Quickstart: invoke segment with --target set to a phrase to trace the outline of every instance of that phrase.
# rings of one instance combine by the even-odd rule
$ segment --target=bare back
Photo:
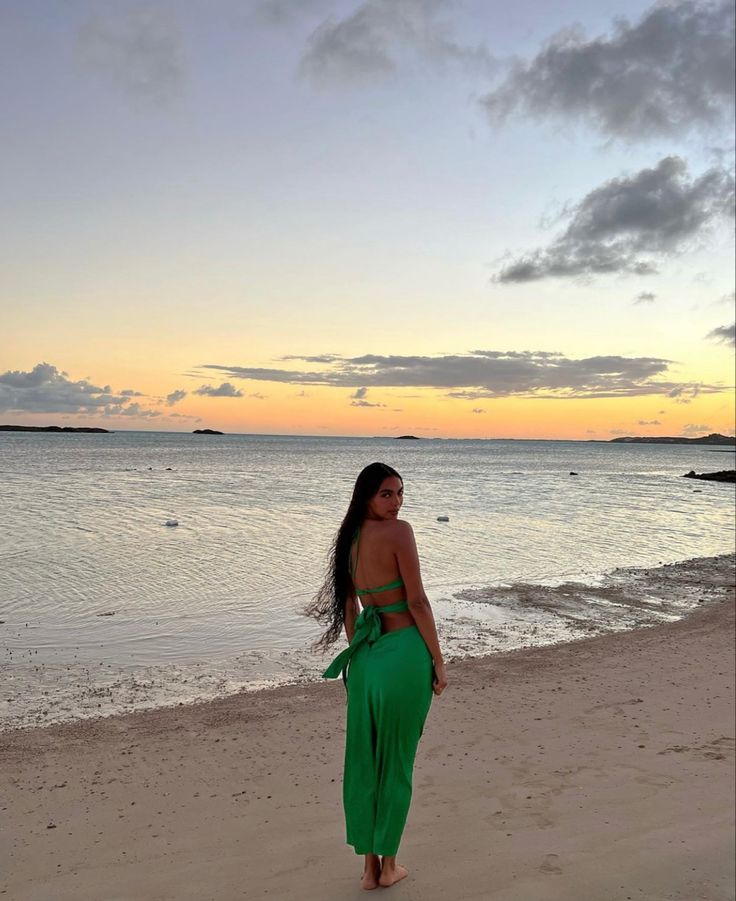
[[[402,574],[398,563],[396,551],[399,529],[403,527],[402,523],[395,521],[383,521],[366,519],[361,527],[359,535],[351,550],[351,568],[354,574],[354,583],[359,593],[366,592],[360,599],[364,606],[371,605],[381,607],[407,600],[406,589],[402,581]],[[410,611],[385,613],[381,617],[383,631],[388,632],[398,630],[414,624],[414,619]],[[388,587],[396,583],[402,583],[394,587]]]

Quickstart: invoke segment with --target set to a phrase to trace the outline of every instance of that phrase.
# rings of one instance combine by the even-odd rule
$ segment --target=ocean
[[[298,613],[322,580],[329,543],[346,509],[356,475],[363,466],[378,459],[395,467],[405,479],[405,501],[401,516],[411,522],[417,539],[425,587],[434,607],[447,658],[560,641],[677,618],[698,603],[697,593],[652,575],[652,568],[734,552],[734,486],[681,478],[685,472],[734,468],[734,449],[705,446],[552,441],[223,436],[146,432],[49,434],[0,432],[0,729],[206,699],[234,691],[318,677],[327,661],[308,649],[319,627]]]

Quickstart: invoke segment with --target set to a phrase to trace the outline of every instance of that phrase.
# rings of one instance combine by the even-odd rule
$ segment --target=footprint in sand
[[[561,875],[563,871],[558,864],[559,859],[559,855],[554,853],[550,853],[545,856],[543,862],[539,868],[540,872],[547,874]]]

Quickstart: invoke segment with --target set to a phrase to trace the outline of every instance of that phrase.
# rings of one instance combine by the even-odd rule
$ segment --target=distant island
[[[5,425],[0,425],[0,431],[21,431],[44,432],[60,432],[67,433],[71,432],[88,433],[112,433],[111,431],[103,428],[95,427],[73,427],[45,426]]]
[[[626,443],[649,443],[672,444],[681,444],[736,445],[736,437],[732,436],[725,436],[717,433],[713,433],[707,436],[697,438],[675,437],[618,437],[610,440],[611,442]]]
[[[421,439],[417,436],[411,435],[403,435],[399,436],[396,436],[395,440],[419,440]]]
[[[224,433],[220,431],[209,429],[198,429],[194,430],[192,434],[215,435],[223,435]]]

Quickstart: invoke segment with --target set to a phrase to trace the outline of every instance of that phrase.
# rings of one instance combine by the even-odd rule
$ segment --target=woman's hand
[[[448,683],[445,664],[434,665],[434,673],[432,689],[435,695],[440,696],[446,687]]]

